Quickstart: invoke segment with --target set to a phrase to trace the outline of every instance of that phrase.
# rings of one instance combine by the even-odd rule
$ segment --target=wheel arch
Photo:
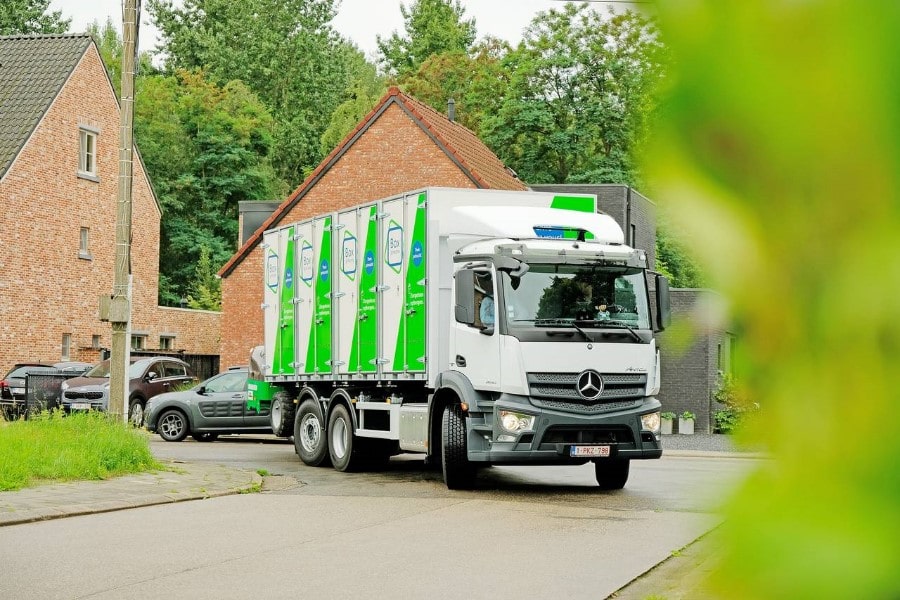
[[[324,423],[326,423],[326,427],[336,406],[341,405],[345,405],[350,415],[354,434],[358,427],[358,418],[349,393],[345,388],[339,387],[331,394],[328,400]]]

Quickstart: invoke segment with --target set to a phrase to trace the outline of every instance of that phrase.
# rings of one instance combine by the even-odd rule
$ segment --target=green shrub
[[[760,405],[750,401],[745,392],[738,386],[733,375],[725,374],[722,378],[720,386],[712,395],[714,401],[720,404],[721,408],[714,413],[714,420],[715,432],[726,434],[732,433],[740,424],[745,415],[758,409]]]
[[[150,453],[147,433],[112,420],[107,414],[95,412],[67,415],[59,411],[38,413],[28,420],[0,421],[0,487],[0,491],[15,490],[46,481],[98,480],[131,473],[143,472],[163,468]]]

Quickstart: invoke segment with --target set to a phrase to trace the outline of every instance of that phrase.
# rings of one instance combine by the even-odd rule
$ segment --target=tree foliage
[[[349,67],[359,51],[339,37],[329,23],[335,14],[335,0],[186,0],[182,3],[171,0],[150,0],[148,7],[154,22],[160,31],[167,69],[204,69],[211,81],[219,85],[240,79],[264,102],[273,116],[271,161],[288,188],[295,186],[321,159],[321,136],[328,126],[334,109],[347,99],[345,92],[350,86]]]
[[[190,287],[190,293],[187,297],[189,307],[193,309],[216,310],[221,310],[221,282],[216,276],[218,268],[212,263],[210,248],[204,245],[200,247],[200,254],[195,271],[195,275]]]
[[[900,459],[900,437],[890,432],[900,396],[895,382],[900,345],[897,299],[900,295],[900,160],[900,71],[896,67],[900,49],[900,6],[895,2],[873,2],[864,7],[834,0],[733,2],[664,0],[656,3],[675,60],[670,95],[648,161],[659,196],[666,197],[714,287],[726,294],[741,339],[737,355],[744,391],[762,407],[743,431],[751,441],[766,448],[768,457],[727,503],[712,597],[751,599],[900,598]],[[859,444],[877,438],[875,447]]]
[[[61,11],[48,11],[50,4],[50,0],[3,0],[0,4],[0,35],[56,34],[67,33],[72,19],[63,19]]]
[[[93,37],[103,61],[108,71],[117,96],[121,98],[121,70],[123,49],[124,45],[113,21],[109,16],[102,27],[96,20],[88,27],[88,31]],[[136,77],[153,74],[156,70],[152,63],[150,52],[144,52],[139,55],[136,67]]]
[[[369,113],[386,90],[386,78],[378,74],[375,66],[367,61],[360,52],[349,56],[349,74],[350,82],[344,93],[345,100],[332,113],[328,126],[321,137],[321,154],[327,154],[340,143],[343,139],[358,123],[365,115]]]
[[[497,114],[486,120],[482,130],[483,137],[505,162],[516,170],[522,179],[534,183],[640,183],[633,155],[642,147],[656,102],[654,93],[664,73],[665,47],[661,41],[653,19],[631,12],[600,14],[586,5],[567,4],[561,9],[540,13],[525,32],[522,44],[504,60],[504,68],[513,75],[506,99]]]
[[[401,76],[416,71],[426,59],[434,55],[449,53],[467,53],[476,38],[476,27],[474,18],[467,20],[463,18],[465,10],[460,0],[413,0],[408,7],[401,3],[400,8],[404,21],[404,35],[394,31],[388,39],[377,36],[377,43],[380,54],[380,62],[391,75]]]
[[[135,136],[163,209],[160,261],[160,301],[164,304],[174,304],[196,287],[197,267],[205,250],[215,269],[224,264],[236,248],[238,202],[245,200],[267,200],[273,196],[278,180],[267,157],[272,143],[272,117],[252,91],[239,80],[218,86],[206,79],[203,72],[179,70],[175,76],[154,76],[141,79],[136,95],[135,116]]]
[[[494,114],[499,110],[507,95],[510,81],[501,59],[511,50],[507,42],[493,38],[487,38],[476,43],[469,52],[451,51],[429,56],[414,72],[410,72],[399,79],[399,84],[405,91],[441,112],[446,111],[448,100],[452,98],[455,102],[456,120],[474,132],[480,131],[486,116]]]

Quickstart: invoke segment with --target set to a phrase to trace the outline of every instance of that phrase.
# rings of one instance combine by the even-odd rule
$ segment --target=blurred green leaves
[[[647,161],[660,196],[673,204],[673,213],[713,286],[728,294],[742,339],[742,367],[749,393],[764,406],[753,435],[772,452],[774,460],[752,478],[729,510],[728,531],[732,543],[716,582],[723,596],[741,598],[900,598],[900,442],[892,425],[899,395],[893,381],[900,342],[900,321],[894,316],[900,291],[900,204],[898,194],[900,77],[898,43],[900,3],[879,1],[862,4],[830,0],[734,2],[711,0],[660,2],[661,27],[673,52],[676,68],[662,126]]]

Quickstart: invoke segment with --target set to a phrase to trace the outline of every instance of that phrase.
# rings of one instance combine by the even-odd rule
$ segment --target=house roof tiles
[[[90,35],[70,35],[0,36],[0,178],[3,177],[58,94],[91,42]]]

